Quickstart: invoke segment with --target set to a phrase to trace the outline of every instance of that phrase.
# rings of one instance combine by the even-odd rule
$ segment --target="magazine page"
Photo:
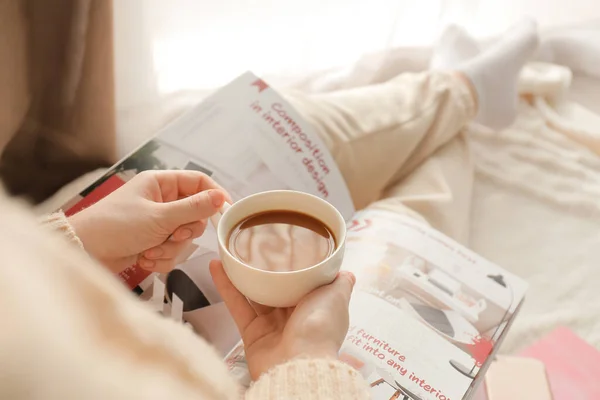
[[[278,189],[289,189],[311,193],[331,202],[348,221],[354,213],[352,201],[344,181],[333,159],[323,142],[308,123],[276,92],[263,81],[250,73],[246,73],[218,91],[204,101],[160,131],[156,137],[144,144],[116,165],[106,174],[63,207],[67,215],[71,215],[103,198],[142,171],[157,169],[178,169],[199,170],[210,176],[230,193],[234,201],[257,192]],[[167,301],[165,310],[169,309],[174,298],[182,300],[183,319],[225,355],[239,340],[236,328],[212,282],[208,267],[209,260],[219,258],[215,229],[209,224],[204,235],[194,241],[180,259],[180,264],[170,274],[157,276],[134,265],[120,274],[120,278],[143,299],[151,300],[153,293],[152,287],[157,277],[163,283]]]
[[[349,223],[343,269],[352,271],[358,279],[350,305],[350,328],[340,353],[340,359],[357,369],[368,382],[374,399],[413,399],[456,400],[465,399],[491,358],[492,353],[522,302],[527,285],[523,280],[491,263],[459,244],[414,219],[388,211],[369,209],[358,213]],[[243,357],[243,348],[237,348],[226,359],[231,371],[243,383],[249,382]]]

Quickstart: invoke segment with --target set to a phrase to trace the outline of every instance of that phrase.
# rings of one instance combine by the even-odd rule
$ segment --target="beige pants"
[[[435,228],[463,243],[468,242],[470,205],[474,176],[473,165],[462,129],[475,114],[476,105],[469,87],[462,79],[448,73],[428,72],[416,74],[403,74],[383,84],[317,95],[290,95],[289,100],[315,128],[328,146],[348,186],[356,208],[382,208],[409,215],[424,220]]]

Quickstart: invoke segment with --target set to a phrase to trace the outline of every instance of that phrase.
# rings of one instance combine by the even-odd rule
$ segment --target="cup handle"
[[[216,230],[218,229],[218,225],[222,216],[231,206],[229,203],[225,202],[222,206],[214,215],[210,217],[210,220]]]

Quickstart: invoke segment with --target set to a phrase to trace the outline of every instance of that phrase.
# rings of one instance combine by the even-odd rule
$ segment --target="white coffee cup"
[[[318,287],[331,283],[335,278],[342,264],[345,247],[346,233],[346,225],[343,217],[334,206],[318,197],[302,192],[286,190],[277,190],[255,194],[242,199],[232,205],[226,204],[221,212],[210,218],[217,231],[220,256],[226,273],[233,284],[244,296],[257,303],[274,307],[293,307],[307,294]],[[335,238],[336,247],[330,256],[318,264],[302,270],[277,272],[259,269],[248,265],[233,256],[227,248],[228,237],[235,226],[248,217],[262,212],[287,210],[304,213],[324,223],[332,232]]]

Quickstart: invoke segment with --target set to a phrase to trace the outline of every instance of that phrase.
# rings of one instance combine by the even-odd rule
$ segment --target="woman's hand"
[[[88,253],[103,263],[114,272],[119,272],[137,262],[144,269],[159,272],[168,272],[174,267],[177,256],[190,244],[191,240],[203,234],[207,223],[207,219],[218,211],[225,201],[231,201],[225,191],[205,174],[195,171],[147,171],[139,174],[123,186],[95,204],[70,217],[69,220]]]
[[[220,261],[212,261],[210,267],[210,271],[216,286],[239,330],[245,347],[245,352],[251,376],[255,380],[275,366],[296,358],[328,358],[337,359],[338,353],[347,333],[349,321],[348,306],[355,280],[354,274],[347,272],[340,272],[333,283],[319,288],[308,294],[295,308],[274,308],[251,303],[235,288],[227,276]]]

